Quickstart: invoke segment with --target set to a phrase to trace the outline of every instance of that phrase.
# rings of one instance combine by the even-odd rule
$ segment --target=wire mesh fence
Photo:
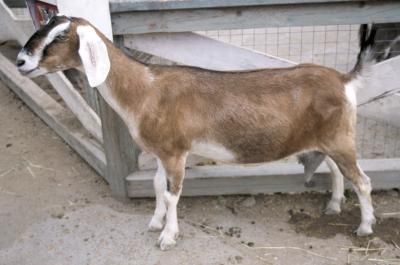
[[[242,47],[251,49],[271,55],[287,59],[297,63],[314,63],[332,67],[344,72],[350,70],[355,62],[358,51],[358,35],[359,25],[332,25],[330,26],[287,27],[234,30],[206,31],[199,33],[218,40]]]

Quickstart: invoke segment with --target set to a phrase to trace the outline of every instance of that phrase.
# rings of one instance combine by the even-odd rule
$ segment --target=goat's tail
[[[361,74],[376,62],[382,61],[389,58],[395,45],[400,41],[400,36],[394,39],[385,47],[375,45],[375,38],[377,31],[379,27],[377,24],[361,24],[359,31],[359,45],[360,49],[359,53],[357,57],[357,61],[354,67],[350,72],[350,76],[354,78]]]
[[[356,98],[357,90],[363,86],[365,82],[365,78],[368,78],[370,67],[377,62],[390,58],[392,51],[395,46],[400,40],[400,36],[393,39],[386,47],[381,45],[375,45],[375,37],[379,26],[375,24],[370,25],[364,24],[360,26],[359,35],[359,41],[360,51],[357,57],[357,61],[353,69],[348,74],[349,79],[346,84],[346,94],[348,97],[350,102],[355,106],[360,106],[366,104],[371,101],[371,99],[367,101],[357,105]],[[388,95],[388,91],[375,97],[373,99]],[[389,94],[394,93],[394,91],[389,91]]]
[[[359,75],[371,66],[376,60],[376,52],[374,48],[375,41],[375,37],[377,30],[375,25],[362,24],[359,30],[359,44],[360,50],[358,54],[356,63],[354,67],[349,74],[353,79]]]

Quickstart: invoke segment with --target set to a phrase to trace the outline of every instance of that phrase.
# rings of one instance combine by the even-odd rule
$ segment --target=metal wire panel
[[[281,57],[299,63],[315,63],[324,65],[335,68],[341,71],[347,71],[351,69],[355,62],[356,56],[358,52],[358,33],[359,25],[333,25],[329,26],[291,27],[232,30],[208,31],[199,33],[229,43],[243,47],[252,49],[275,56]]]
[[[392,126],[389,124],[371,119],[359,116],[357,122],[357,141],[358,157],[366,159],[379,158],[396,158],[400,157],[400,128]]]

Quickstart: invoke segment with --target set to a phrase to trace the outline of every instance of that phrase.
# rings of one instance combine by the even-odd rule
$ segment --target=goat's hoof
[[[324,210],[324,214],[327,215],[337,215],[341,213],[341,211],[342,210],[338,209],[328,208],[328,207]]]
[[[305,187],[310,188],[315,187],[316,184],[315,181],[311,180],[310,181],[306,181],[304,184]]]
[[[324,214],[327,215],[337,215],[341,213],[340,203],[339,205],[339,203],[335,203],[329,202],[327,206],[324,211]]]
[[[364,228],[360,227],[355,231],[354,232],[355,234],[360,237],[363,237],[371,235],[373,232],[372,228]]]
[[[372,226],[376,221],[376,219],[375,218],[370,221],[371,222],[362,223],[355,232],[356,235],[361,237],[363,236],[367,236],[372,234],[373,233]]]
[[[148,231],[154,232],[161,231],[164,225],[163,224],[162,220],[160,220],[160,219],[153,216],[148,226]]]
[[[178,232],[174,233],[172,232],[168,232],[164,230],[161,234],[158,240],[158,244],[159,244],[161,250],[165,251],[173,248],[176,244],[176,240],[178,237]]]
[[[328,203],[324,211],[324,214],[329,215],[337,215],[341,213],[341,204],[344,200],[344,196],[343,198],[337,199],[331,199]]]

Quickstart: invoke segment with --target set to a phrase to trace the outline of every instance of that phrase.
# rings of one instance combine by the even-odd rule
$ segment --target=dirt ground
[[[321,213],[330,195],[313,193],[291,195],[283,194],[251,196],[231,196],[183,198],[178,206],[181,234],[176,248],[167,252],[161,252],[155,244],[159,233],[147,232],[147,224],[150,220],[154,207],[154,199],[137,199],[121,203],[111,197],[108,185],[53,132],[22,103],[6,86],[0,82],[0,265],[95,265],[158,264],[162,265],[189,264],[243,264],[247,265],[268,264],[400,264],[400,195],[398,190],[374,192],[373,198],[376,211],[379,216],[374,235],[366,238],[357,238],[352,233],[359,223],[360,215],[357,201],[353,192],[348,192],[342,214],[335,216],[326,216]]]

